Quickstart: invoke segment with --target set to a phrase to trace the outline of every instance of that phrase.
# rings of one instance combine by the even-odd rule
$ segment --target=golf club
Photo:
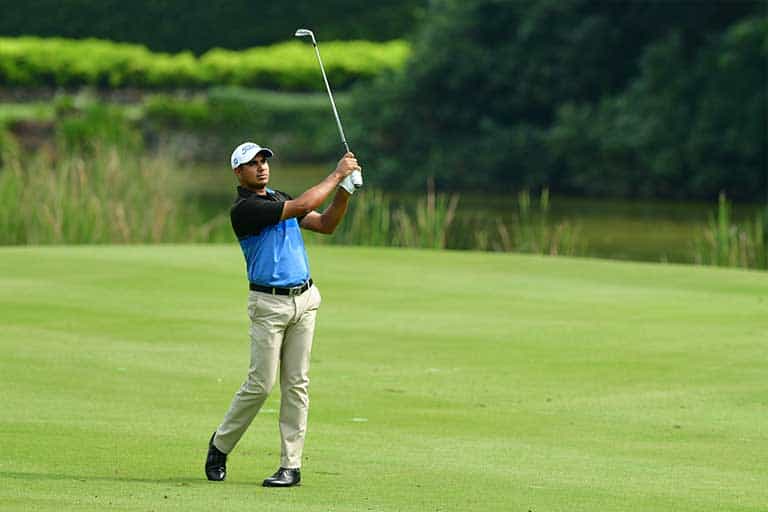
[[[342,126],[332,93],[324,68],[314,34],[311,30],[300,28],[293,34],[297,37],[310,37],[315,50],[321,71],[328,94],[342,142],[347,152],[350,151]],[[357,171],[353,171],[351,175],[351,180],[355,188],[360,188],[363,184],[361,172]]]

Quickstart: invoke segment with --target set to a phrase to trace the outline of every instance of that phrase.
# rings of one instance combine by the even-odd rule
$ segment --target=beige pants
[[[275,382],[279,367],[281,392],[281,400],[279,424],[281,436],[281,468],[300,468],[305,436],[309,401],[308,392],[310,355],[317,311],[321,302],[321,297],[316,285],[298,296],[292,297],[249,291],[248,310],[250,319],[251,361],[247,378],[235,395],[230,407],[216,433],[214,444],[221,452],[230,453],[247,429],[267,398]]]

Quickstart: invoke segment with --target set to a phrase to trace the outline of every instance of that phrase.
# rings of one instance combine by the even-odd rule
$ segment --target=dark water
[[[625,260],[690,263],[694,261],[694,241],[700,237],[709,217],[716,209],[716,198],[711,202],[692,202],[571,198],[554,196],[550,198],[549,219],[554,224],[565,222],[577,229],[579,240],[583,242],[587,256]],[[516,195],[463,193],[460,197],[454,228],[451,234],[455,239],[453,247],[470,247],[473,242],[472,226],[482,224],[493,226],[499,218],[505,225],[512,226],[518,213],[518,199]],[[227,167],[216,168],[201,166],[190,170],[188,193],[198,201],[207,216],[227,213],[233,197],[236,183]],[[273,161],[270,186],[297,195],[318,182],[332,170],[332,164],[325,166],[283,166]],[[739,204],[734,207],[733,216],[735,220],[753,219],[760,205]],[[416,201],[418,195],[390,194],[394,202]],[[534,195],[531,199],[535,211],[539,197]]]

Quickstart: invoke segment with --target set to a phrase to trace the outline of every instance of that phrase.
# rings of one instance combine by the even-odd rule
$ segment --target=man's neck
[[[267,187],[265,186],[258,188],[251,187],[244,185],[241,184],[242,187],[258,195],[264,196],[267,195]]]

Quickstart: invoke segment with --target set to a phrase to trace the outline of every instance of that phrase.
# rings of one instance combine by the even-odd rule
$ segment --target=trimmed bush
[[[137,87],[142,88],[197,88],[213,85],[245,85],[296,91],[322,90],[322,83],[315,55],[310,45],[297,41],[239,51],[214,49],[197,58],[190,51],[173,54],[151,52],[145,46],[92,39],[82,40],[51,38],[20,37],[16,38],[0,38],[0,86],[36,86],[71,87],[88,85],[103,88]],[[403,41],[376,43],[363,41],[331,42],[323,44],[323,60],[333,88],[344,88],[359,80],[370,79],[383,71],[402,67],[409,54],[409,45]]]
[[[308,44],[296,41],[254,48],[238,52],[213,48],[199,59],[207,82],[296,91],[324,90],[315,51]],[[357,80],[373,78],[384,70],[400,69],[409,55],[409,45],[403,41],[392,41],[385,43],[375,43],[364,41],[336,42],[322,43],[322,60],[332,88],[346,88]]]
[[[74,40],[56,38],[46,39],[30,37],[15,38],[0,38],[0,84],[12,86],[75,86],[88,85],[106,88],[116,88],[128,86],[147,87],[195,87],[203,84],[202,76],[196,59],[189,51],[173,55],[151,52],[141,45],[121,44],[96,39]]]

